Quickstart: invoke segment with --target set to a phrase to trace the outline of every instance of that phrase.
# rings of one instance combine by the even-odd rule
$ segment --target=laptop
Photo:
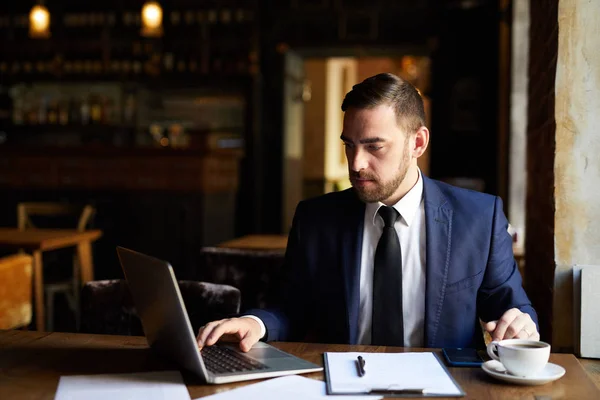
[[[118,256],[149,345],[158,354],[173,361],[182,368],[188,370],[202,378],[206,383],[217,384],[303,373],[316,372],[324,369],[320,366],[306,361],[263,342],[256,343],[250,351],[245,353],[240,350],[237,343],[225,344],[220,343],[213,346],[208,346],[199,351],[196,339],[177,282],[172,266],[168,262],[122,247],[117,247]]]

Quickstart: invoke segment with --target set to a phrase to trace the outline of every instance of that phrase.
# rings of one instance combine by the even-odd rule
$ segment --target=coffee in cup
[[[498,361],[503,364],[506,369],[510,374],[521,377],[530,377],[534,376],[544,368],[549,359],[551,345],[545,342],[523,339],[508,339],[500,341],[493,341],[487,347],[487,352],[491,358]]]

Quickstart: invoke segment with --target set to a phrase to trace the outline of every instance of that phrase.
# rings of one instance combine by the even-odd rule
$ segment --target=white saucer
[[[525,378],[525,377],[514,376],[507,372],[503,365],[499,361],[493,360],[483,362],[482,368],[487,374],[495,378],[508,382],[521,385],[541,385],[561,378],[566,372],[564,368],[558,365],[551,363],[547,363],[543,370],[534,376]]]

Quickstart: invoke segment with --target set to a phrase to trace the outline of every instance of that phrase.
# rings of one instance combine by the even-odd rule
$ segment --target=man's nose
[[[355,149],[350,155],[349,153],[348,162],[351,170],[357,172],[367,168],[367,159],[363,151],[359,150],[360,149]]]

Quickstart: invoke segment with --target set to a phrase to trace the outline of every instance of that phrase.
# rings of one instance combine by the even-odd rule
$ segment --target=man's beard
[[[361,201],[368,203],[378,202],[382,202],[392,196],[404,180],[408,172],[410,159],[408,144],[406,144],[397,174],[390,180],[386,182],[380,182],[377,177],[367,172],[363,171],[356,172],[350,171],[350,179],[356,193]],[[356,178],[367,179],[372,181],[374,187],[358,187],[354,185],[354,181]]]

